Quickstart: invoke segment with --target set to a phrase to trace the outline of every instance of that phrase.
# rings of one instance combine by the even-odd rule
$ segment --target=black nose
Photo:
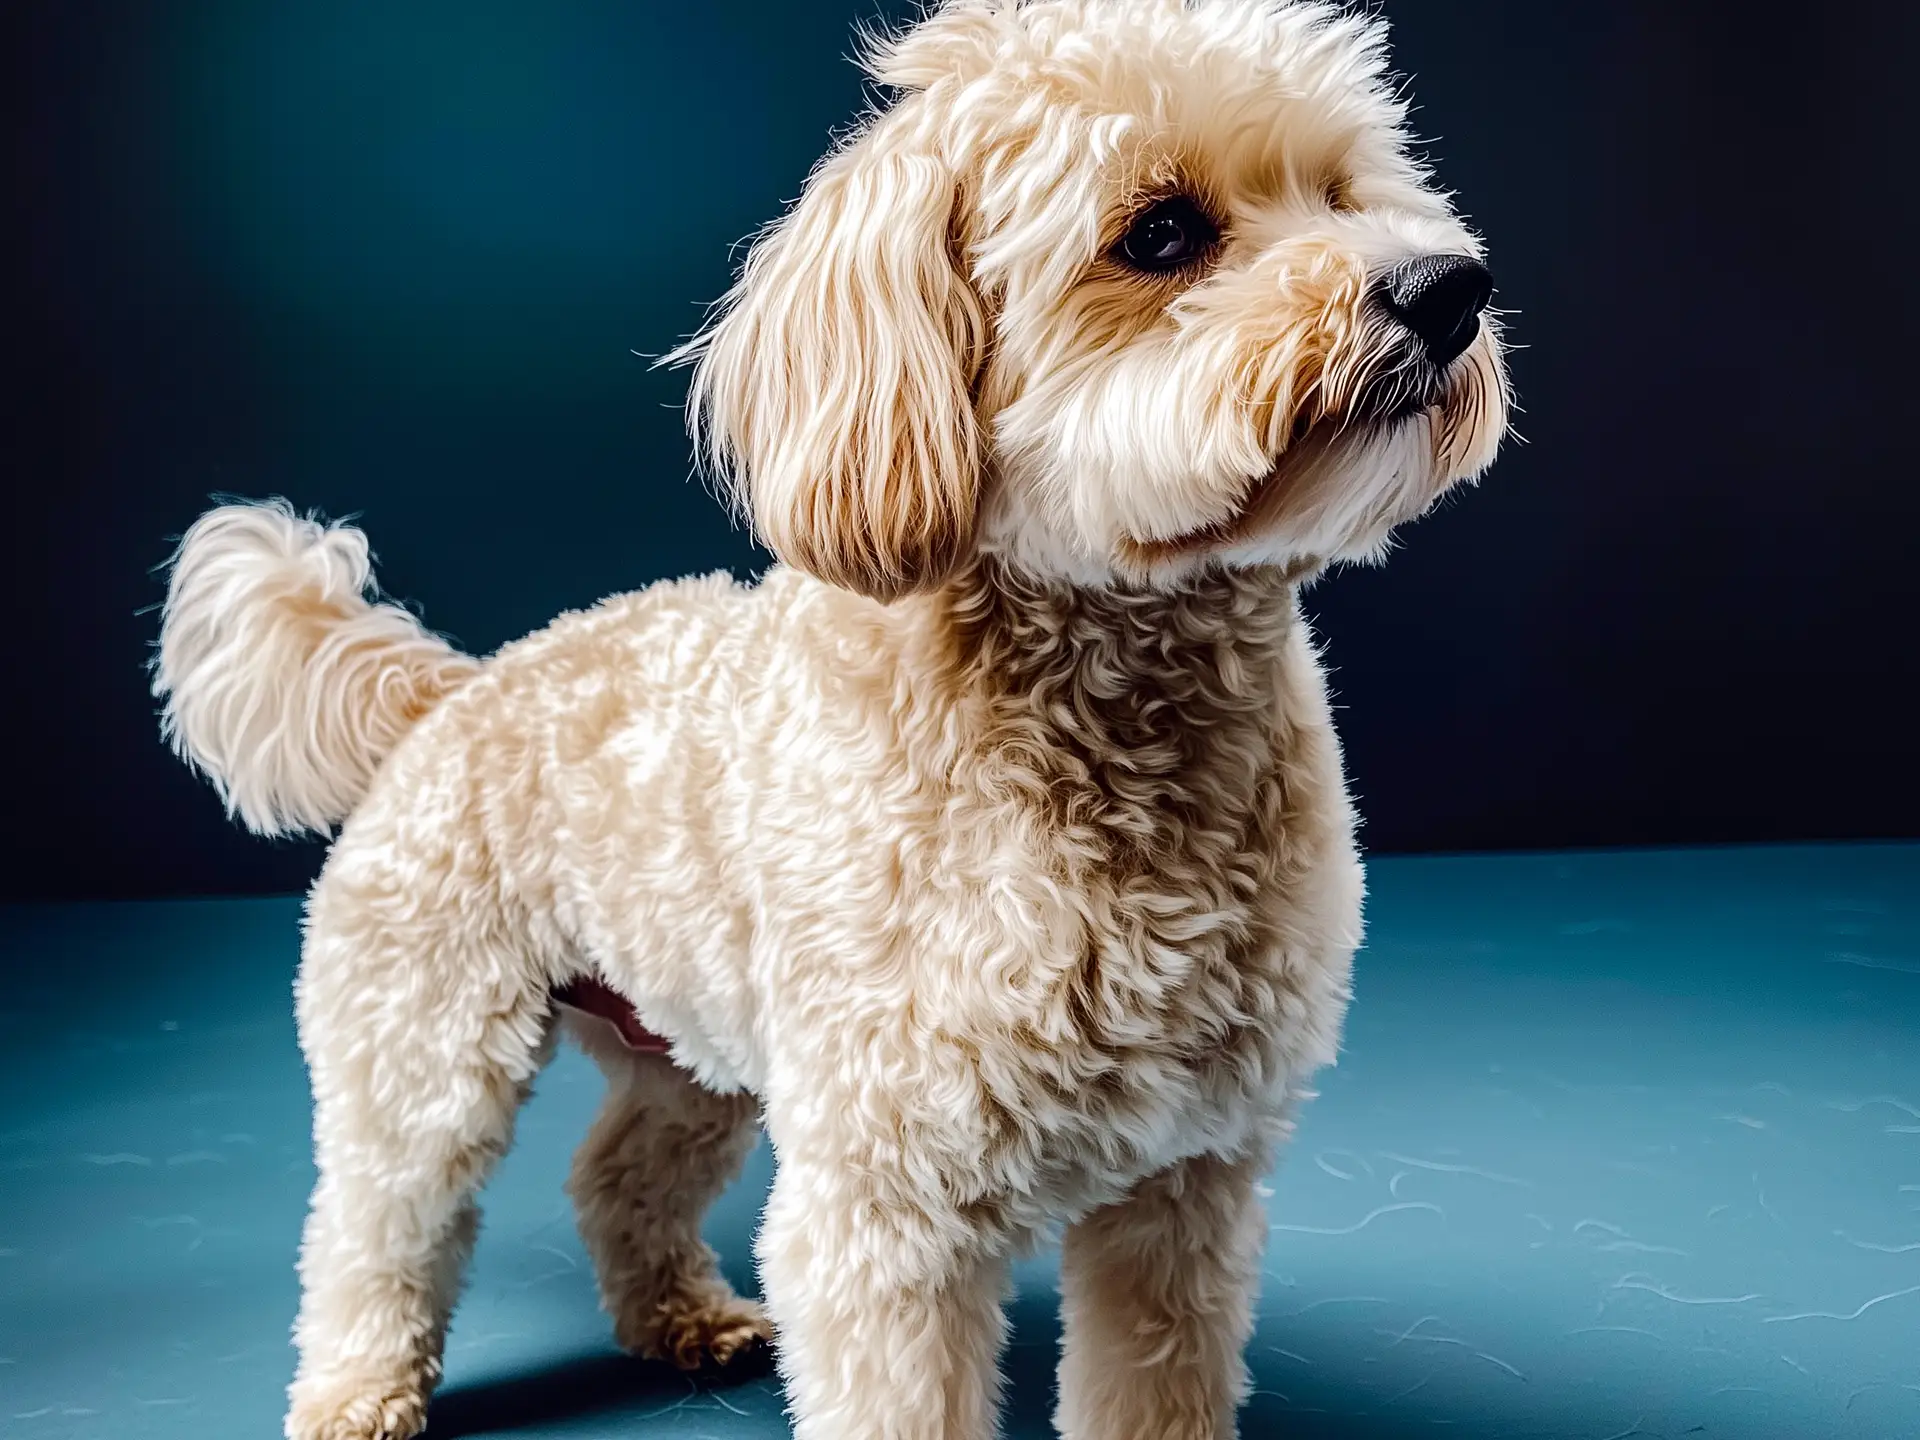
[[[1480,316],[1490,301],[1493,286],[1491,274],[1483,264],[1467,255],[1447,254],[1417,257],[1400,265],[1387,276],[1384,297],[1388,310],[1422,342],[1433,365],[1445,366],[1464,352],[1478,334]]]

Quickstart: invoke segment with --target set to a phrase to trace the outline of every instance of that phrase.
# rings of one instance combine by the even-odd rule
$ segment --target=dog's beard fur
[[[1113,574],[1133,581],[1178,579],[1211,562],[1294,567],[1377,556],[1394,527],[1422,513],[1449,484],[1484,467],[1505,428],[1505,385],[1494,338],[1486,336],[1443,371],[1430,363],[1413,337],[1370,302],[1375,268],[1329,245],[1316,257],[1296,243],[1238,273],[1215,275],[1170,307],[1163,339],[1062,372],[1001,413],[1001,486],[989,500],[982,541],[1034,568],[1097,584]]]
[[[713,325],[676,357],[697,361],[691,412],[716,467],[779,556],[834,583],[886,598],[934,586],[982,549],[1049,579],[1168,584],[1215,565],[1305,567],[1378,555],[1393,529],[1489,463],[1507,427],[1507,385],[1498,332],[1488,317],[1466,353],[1438,369],[1378,301],[1383,276],[1409,258],[1481,251],[1409,150],[1403,103],[1389,87],[1378,22],[1320,6],[1169,0],[954,0],[904,37],[874,44],[869,69],[900,97],[818,167],[796,209],[761,239]],[[1220,241],[1202,262],[1173,275],[1145,276],[1119,262],[1114,245],[1146,204],[1170,194],[1191,197],[1218,223]]]

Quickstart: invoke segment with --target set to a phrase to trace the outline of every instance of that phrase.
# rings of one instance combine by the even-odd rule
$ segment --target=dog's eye
[[[1136,216],[1117,247],[1117,256],[1129,267],[1148,274],[1163,274],[1186,267],[1203,257],[1219,239],[1219,230],[1191,199],[1181,195],[1160,200]]]

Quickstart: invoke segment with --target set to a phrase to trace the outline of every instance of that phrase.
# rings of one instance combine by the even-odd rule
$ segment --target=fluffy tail
[[[301,518],[284,502],[224,505],[205,514],[189,529],[173,558],[152,687],[163,703],[162,733],[176,753],[211,779],[232,815],[260,834],[326,833],[354,810],[386,755],[415,723],[477,670],[479,662],[452,649],[400,606],[377,600],[366,537],[356,528]]]

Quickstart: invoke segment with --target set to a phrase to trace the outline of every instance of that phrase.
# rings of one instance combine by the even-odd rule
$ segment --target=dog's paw
[[[691,1370],[710,1364],[725,1365],[748,1352],[772,1345],[773,1328],[761,1304],[730,1295],[723,1301],[672,1315],[662,1340],[666,1356],[679,1368]]]
[[[615,1336],[623,1348],[647,1358],[663,1360],[686,1372],[726,1365],[768,1347],[773,1339],[773,1328],[762,1306],[726,1291],[697,1296],[688,1295],[651,1306],[642,1324],[618,1323]]]
[[[427,1404],[425,1389],[415,1381],[366,1378],[313,1381],[298,1379],[290,1391],[290,1406],[285,1426],[286,1440],[410,1440],[424,1430]]]

